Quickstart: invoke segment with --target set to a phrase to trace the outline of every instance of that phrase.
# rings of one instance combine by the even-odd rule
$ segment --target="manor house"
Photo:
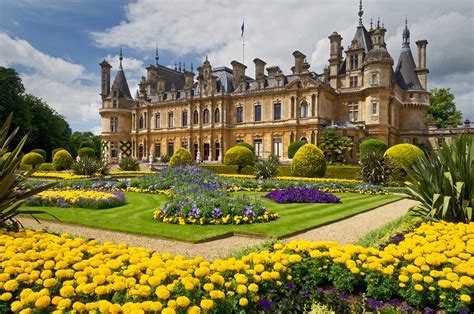
[[[387,50],[385,40],[386,28],[378,21],[367,29],[362,22],[363,11],[360,5],[359,22],[352,39],[344,49],[341,35],[335,32],[329,36],[330,46],[329,64],[321,74],[311,71],[305,55],[299,51],[293,51],[294,64],[290,73],[284,73],[279,66],[268,66],[264,60],[257,58],[253,60],[254,68],[250,73],[246,65],[234,60],[230,68],[225,66],[213,67],[207,57],[197,70],[178,67],[172,68],[161,65],[156,54],[156,64],[147,66],[147,76],[141,78],[136,98],[131,95],[122,65],[122,51],[120,55],[120,66],[111,86],[111,65],[105,60],[101,63],[102,135],[105,156],[113,161],[128,155],[146,161],[165,154],[171,156],[179,147],[187,148],[196,158],[199,154],[204,161],[221,161],[226,150],[238,142],[244,141],[253,145],[257,156],[264,158],[277,154],[281,160],[287,160],[287,148],[293,141],[301,140],[318,145],[318,135],[325,129],[332,128],[337,134],[351,137],[354,143],[351,159],[355,161],[360,141],[369,136],[381,139],[389,144],[426,142],[425,114],[429,105],[429,93],[427,89],[426,40],[416,40],[417,51],[416,64],[410,46],[410,32],[405,22],[400,54],[395,69],[393,58]]]

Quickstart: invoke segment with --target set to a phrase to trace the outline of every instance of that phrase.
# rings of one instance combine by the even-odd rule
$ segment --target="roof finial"
[[[181,64],[181,60],[179,63],[178,71],[181,72],[182,72]]]
[[[191,70],[189,71],[194,72],[193,63],[191,63]]]
[[[402,39],[403,37],[402,47],[409,47],[410,43],[410,33],[407,24],[408,24],[407,20],[407,16],[406,18],[405,21],[405,29],[403,30]]]
[[[381,27],[380,26],[380,17],[378,17],[377,24],[377,28]]]
[[[119,68],[122,69],[123,69],[122,66],[123,55],[122,54],[122,45],[120,45],[120,49],[119,56],[120,63]]]
[[[206,61],[208,61],[208,54],[206,54]]]
[[[358,15],[359,17],[359,25],[362,25],[362,17],[363,13],[364,13],[362,4],[362,0],[360,0],[359,9]]]
[[[177,63],[175,60],[174,69],[176,72],[177,70]]]
[[[184,61],[183,64],[183,72],[186,72],[186,66]]]
[[[156,45],[156,52],[155,56],[156,66],[158,67],[159,58],[159,54],[158,45]]]
[[[373,28],[373,21],[371,17],[370,22],[370,30],[374,29]]]

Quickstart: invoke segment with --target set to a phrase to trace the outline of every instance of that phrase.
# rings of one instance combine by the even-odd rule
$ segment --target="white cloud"
[[[96,75],[86,72],[84,66],[66,61],[63,59],[48,55],[36,49],[24,40],[10,37],[4,33],[0,33],[0,47],[2,47],[2,52],[0,55],[0,65],[8,67],[22,66],[26,71],[19,73],[22,79],[27,92],[41,98],[45,101],[60,114],[66,117],[67,121],[76,128],[80,128],[85,129],[91,125],[99,125],[99,119],[98,109],[100,106],[99,90],[100,88]],[[93,85],[86,85],[83,83],[92,80],[96,83]]]

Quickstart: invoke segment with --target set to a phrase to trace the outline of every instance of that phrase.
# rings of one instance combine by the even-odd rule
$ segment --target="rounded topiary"
[[[139,161],[134,158],[129,156],[129,157],[122,158],[119,163],[119,166],[120,170],[125,171],[136,171],[140,170],[140,166]]]
[[[246,166],[253,166],[255,162],[255,155],[251,150],[246,147],[242,146],[237,146],[237,145],[227,150],[224,156],[224,165],[237,165],[238,167],[237,171],[240,175],[241,170]]]
[[[85,157],[94,158],[96,157],[95,150],[93,148],[87,147],[83,147],[78,150],[78,156],[81,158]]]
[[[63,148],[57,148],[53,150],[51,155],[51,159],[53,160],[56,153],[62,150],[66,150]]]
[[[254,148],[251,144],[244,142],[240,142],[235,145],[233,146],[238,146],[245,147],[252,151],[253,152],[254,152]]]
[[[172,156],[169,163],[169,166],[172,167],[184,165],[188,165],[193,163],[193,158],[191,154],[187,149],[183,148],[179,148]]]
[[[295,154],[299,149],[301,147],[305,145],[306,143],[307,142],[300,141],[296,141],[292,143],[288,146],[288,158],[292,160]]]
[[[359,147],[359,159],[363,159],[370,154],[375,153],[373,154],[378,154],[383,155],[389,146],[383,141],[375,138],[368,138],[361,143]]]
[[[34,149],[30,152],[34,152],[39,154],[43,156],[44,160],[48,159],[47,158],[47,154],[45,150],[41,149]]]
[[[24,155],[21,161],[22,164],[29,165],[33,167],[37,167],[36,166],[41,164],[45,161],[42,155],[38,153],[34,152],[31,152]]]
[[[305,144],[296,152],[293,158],[291,166],[293,176],[308,177],[324,177],[326,170],[326,163],[324,153],[316,145],[310,144]]]
[[[418,157],[424,156],[424,152],[418,147],[414,145],[410,144],[399,144],[391,147],[385,152],[384,156],[388,158],[393,162],[396,167],[407,171],[411,165],[415,162]]]
[[[55,169],[59,171],[72,169],[71,168],[71,167],[74,161],[72,157],[69,152],[63,149],[58,151],[54,154],[53,163],[54,170]]]

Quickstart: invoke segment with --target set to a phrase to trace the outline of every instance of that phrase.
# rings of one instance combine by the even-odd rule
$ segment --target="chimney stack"
[[[301,73],[303,70],[303,65],[305,61],[306,56],[302,53],[299,51],[294,51],[293,54],[295,60],[295,64],[292,68],[292,72],[295,74]]]
[[[245,75],[245,71],[247,67],[243,64],[235,60],[231,62],[231,64],[233,69],[234,87],[238,86],[243,80],[244,82]]]
[[[258,58],[255,58],[253,61],[255,65],[255,79],[262,79],[264,78],[264,74],[266,62]]]
[[[100,63],[101,69],[101,95],[103,101],[110,93],[110,70],[112,67],[105,59]]]
[[[418,50],[418,66],[416,70],[416,72],[420,81],[420,82],[425,90],[427,90],[427,75],[429,71],[426,67],[426,49],[428,42],[427,40],[420,40],[416,42],[416,43]]]

